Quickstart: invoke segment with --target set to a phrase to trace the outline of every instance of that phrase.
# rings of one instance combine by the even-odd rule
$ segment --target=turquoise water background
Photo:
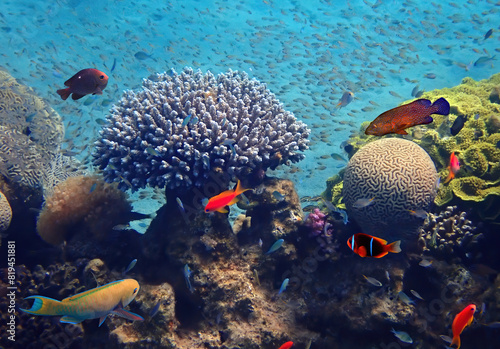
[[[241,70],[267,84],[269,88],[288,109],[312,128],[311,148],[295,173],[286,167],[277,175],[294,180],[300,195],[316,195],[325,189],[325,179],[337,173],[344,164],[324,155],[338,153],[346,157],[339,145],[365,121],[373,120],[377,115],[411,98],[411,91],[417,85],[426,90],[455,86],[465,77],[469,76],[476,80],[483,79],[498,71],[496,59],[480,66],[470,65],[479,58],[498,55],[500,48],[499,16],[500,2],[490,1],[429,2],[413,1],[193,1],[35,1],[3,0],[0,6],[0,65],[21,82],[31,87],[61,115],[66,125],[66,143],[64,148],[77,153],[80,160],[87,162],[100,127],[96,119],[104,119],[111,105],[121,97],[123,90],[140,88],[143,78],[173,68],[179,73],[185,65],[216,73],[232,70]],[[62,101],[56,93],[66,80],[79,70],[92,67],[109,74],[109,83],[102,96],[86,97],[78,101]],[[355,100],[342,110],[335,107],[343,92],[348,90],[355,93]],[[484,41],[485,32],[494,29],[491,37]],[[111,71],[115,59],[116,67]]]

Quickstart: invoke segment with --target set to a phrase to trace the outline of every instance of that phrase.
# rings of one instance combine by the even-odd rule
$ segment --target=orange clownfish
[[[252,189],[246,189],[241,187],[240,181],[238,180],[236,188],[233,190],[227,190],[209,199],[204,209],[206,213],[214,212],[216,211],[222,213],[227,213],[228,211],[225,206],[229,206],[237,202],[238,200],[237,196],[246,191]]]
[[[472,323],[475,311],[476,311],[476,306],[473,304],[469,304],[466,308],[456,315],[452,324],[453,339],[450,346],[457,349],[460,348],[461,343],[460,339],[460,335],[465,328]]]
[[[454,152],[452,152],[452,154],[450,156],[450,163],[448,167],[449,173],[444,183],[448,183],[450,181],[454,178],[456,173],[459,171],[460,167],[459,161],[457,156],[456,156]]]
[[[402,242],[399,240],[394,242],[388,245],[386,241],[380,238],[365,234],[361,233],[358,233],[353,235],[346,241],[350,249],[357,254],[362,257],[369,257],[380,258],[386,255],[390,252],[395,253],[401,252],[400,243]]]
[[[291,341],[289,341],[285,343],[278,348],[281,349],[288,349],[292,347],[293,346],[293,342]]]

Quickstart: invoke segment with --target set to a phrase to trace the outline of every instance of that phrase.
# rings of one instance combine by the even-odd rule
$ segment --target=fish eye
[[[104,79],[104,75],[100,75],[100,77],[99,77],[101,80]]]

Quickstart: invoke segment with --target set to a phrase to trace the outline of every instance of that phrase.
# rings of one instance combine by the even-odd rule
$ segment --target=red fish
[[[452,324],[453,339],[450,345],[452,347],[456,347],[456,349],[460,348],[461,343],[460,339],[460,335],[464,329],[472,323],[475,311],[476,311],[476,306],[473,304],[469,304],[466,308],[456,315]]]
[[[57,92],[64,101],[72,94],[72,99],[75,100],[79,99],[89,94],[102,94],[103,89],[107,86],[108,80],[108,76],[104,73],[96,69],[88,68],[80,71],[63,84],[69,88],[57,90]]]
[[[450,105],[444,98],[440,98],[433,103],[429,100],[425,99],[419,99],[411,103],[391,109],[381,114],[373,121],[370,124],[365,131],[365,134],[370,135],[382,136],[386,134],[393,133],[404,135],[408,134],[404,129],[414,126],[424,124],[430,124],[433,120],[431,114],[449,115]]]
[[[285,343],[278,348],[279,349],[288,349],[292,347],[293,346],[293,342],[291,341],[289,341]]]
[[[246,189],[241,187],[240,181],[238,180],[236,188],[233,190],[228,190],[221,193],[209,199],[205,207],[205,212],[209,213],[210,212],[215,212],[215,211],[223,213],[227,213],[228,211],[225,206],[229,206],[237,202],[238,200],[237,196],[246,191],[252,189]]]
[[[452,153],[450,156],[450,163],[448,167],[449,173],[444,183],[447,183],[453,179],[458,171],[459,171],[460,167],[459,161],[457,156],[456,156],[454,152],[452,152]]]
[[[347,241],[347,243],[350,249],[357,254],[362,257],[369,257],[380,258],[386,256],[389,252],[396,253],[401,252],[400,243],[402,242],[399,240],[394,242],[388,245],[386,241],[380,238],[376,237],[366,234],[358,233],[351,236]]]

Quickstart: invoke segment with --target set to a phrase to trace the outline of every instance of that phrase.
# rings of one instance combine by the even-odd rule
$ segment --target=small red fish
[[[447,168],[449,171],[449,173],[444,183],[447,183],[453,179],[458,171],[459,171],[460,167],[459,161],[457,156],[456,156],[454,152],[452,152],[452,153],[450,156],[450,163],[448,167]]]
[[[453,339],[449,347],[456,347],[456,349],[460,348],[461,343],[460,339],[460,335],[464,329],[472,323],[476,309],[476,305],[470,303],[466,308],[456,315],[452,324]]]
[[[288,349],[292,347],[293,346],[293,342],[291,341],[289,341],[285,343],[278,348],[279,349]]]
[[[240,181],[238,180],[236,188],[233,190],[227,190],[209,199],[205,207],[205,212],[207,213],[216,211],[222,213],[227,213],[228,211],[225,206],[229,206],[237,202],[238,200],[237,196],[246,191],[252,189],[246,189],[241,187]]]
[[[404,135],[408,134],[404,129],[414,126],[424,124],[430,124],[433,120],[431,114],[449,115],[450,105],[444,98],[440,98],[433,103],[429,100],[425,99],[419,99],[411,103],[391,109],[381,114],[373,121],[370,124],[365,131],[365,134],[370,135],[382,136],[386,134],[393,133]]]
[[[72,99],[75,100],[79,99],[89,94],[102,94],[103,89],[107,86],[108,80],[108,76],[104,73],[96,69],[88,68],[80,71],[73,76],[63,84],[69,88],[57,90],[57,92],[64,101],[72,94]]]
[[[394,242],[388,245],[386,241],[380,238],[376,237],[366,234],[358,233],[353,235],[347,240],[347,244],[351,250],[357,254],[362,257],[370,257],[379,258],[383,257],[389,253],[397,253],[401,252],[400,243],[402,242],[399,240]]]

